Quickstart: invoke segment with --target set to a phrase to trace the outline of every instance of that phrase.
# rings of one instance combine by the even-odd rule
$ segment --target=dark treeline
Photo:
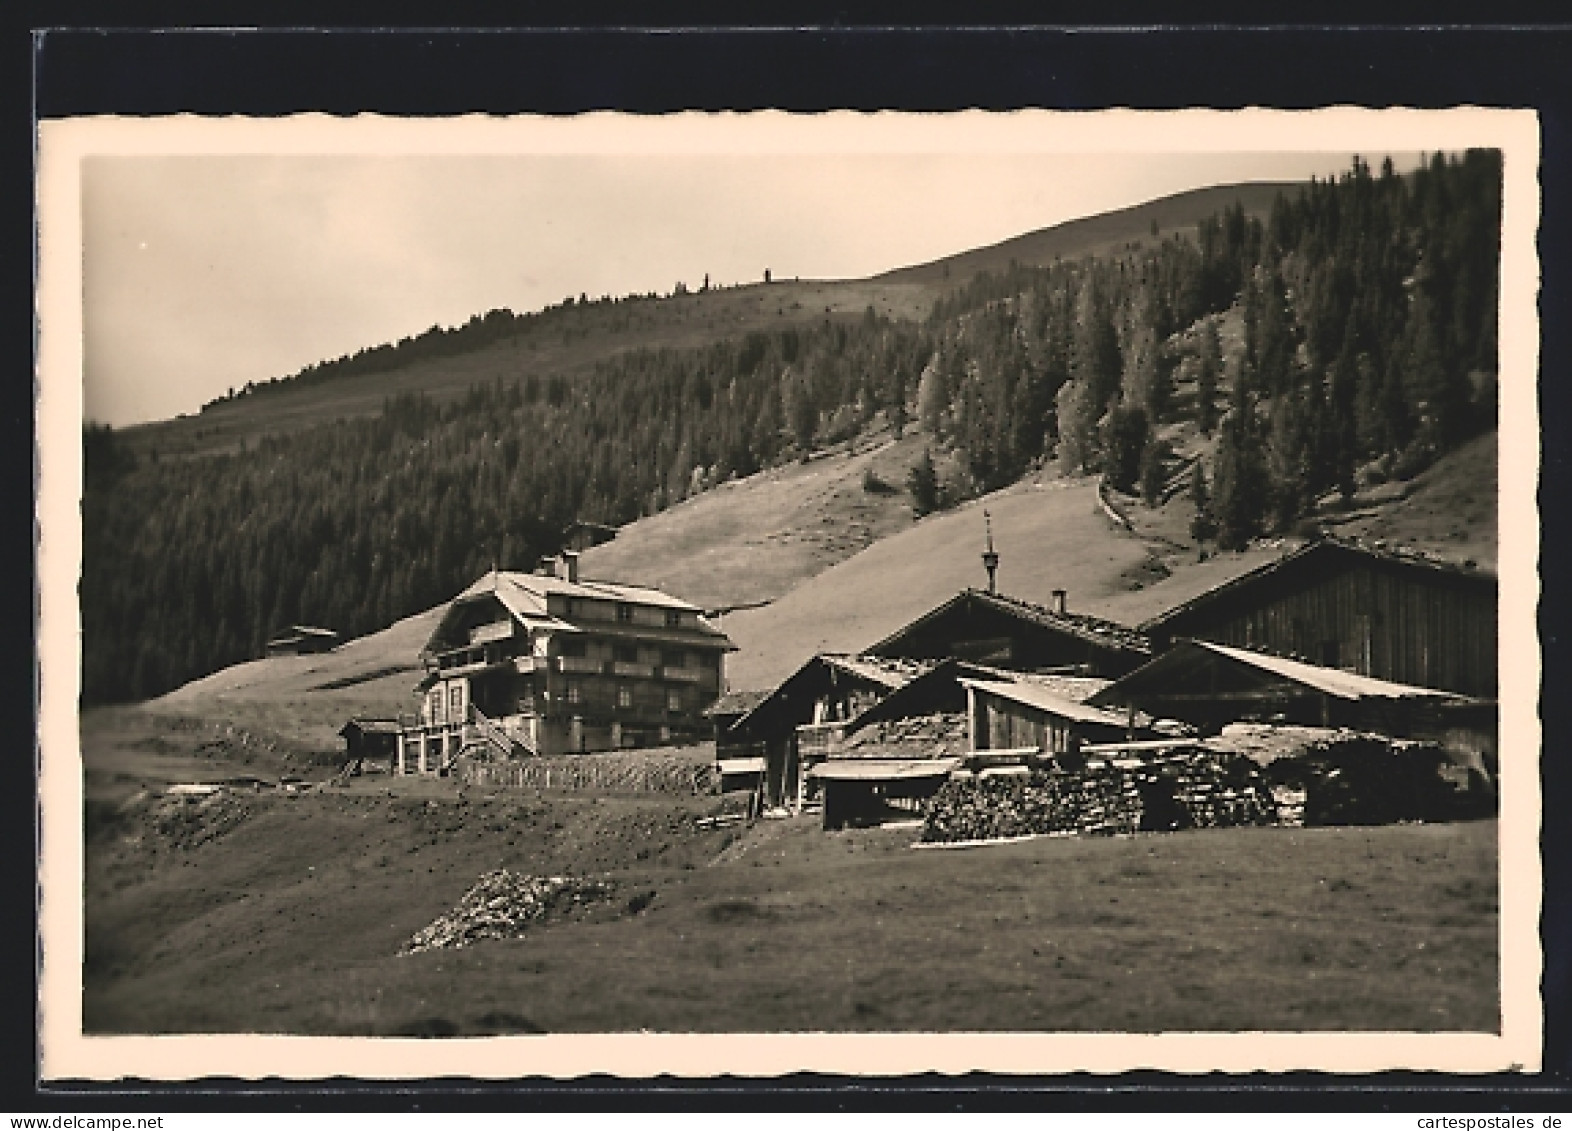
[[[1473,151],[1401,177],[1356,162],[1346,175],[1280,200],[1264,224],[1237,209],[1112,257],[980,276],[943,298],[923,325],[875,317],[746,335],[695,349],[627,352],[578,380],[532,373],[482,386],[446,406],[413,395],[391,399],[377,418],[330,422],[230,455],[136,464],[107,428],[85,432],[83,623],[85,701],[140,699],[259,652],[266,637],[289,622],[319,623],[354,637],[442,601],[492,566],[527,570],[576,516],[622,524],[698,492],[880,426],[921,430],[945,457],[942,483],[927,452],[913,475],[919,511],[1003,485],[1052,457],[1068,472],[1103,472],[1117,488],[1154,495],[1177,466],[1169,446],[1182,436],[1202,457],[1187,473],[1200,535],[1228,547],[1298,521],[1323,494],[1352,491],[1357,473],[1409,475],[1493,420],[1500,179],[1499,155]],[[477,318],[466,349],[505,333],[516,315]]]

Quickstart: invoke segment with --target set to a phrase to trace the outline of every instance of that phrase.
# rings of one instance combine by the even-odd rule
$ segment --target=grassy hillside
[[[584,575],[652,585],[712,610],[778,599],[806,579],[913,523],[910,503],[903,486],[908,468],[922,450],[923,438],[909,434],[899,441],[880,435],[853,448],[842,446],[804,463],[792,463],[707,491],[663,512],[629,525],[612,541],[586,551],[583,560]],[[870,473],[877,482],[873,491],[864,484]]]
[[[472,387],[501,380],[508,385],[529,375],[576,377],[628,350],[697,347],[717,339],[831,320],[855,321],[870,307],[891,318],[924,318],[942,288],[931,284],[861,281],[832,282],[791,280],[618,304],[596,304],[557,310],[516,336],[478,350],[449,357],[429,358],[371,373],[337,377],[315,384],[301,384],[214,404],[201,413],[127,428],[120,435],[140,458],[156,450],[160,458],[235,451],[267,434],[285,432],[333,419],[380,413],[387,397],[421,392],[439,404],[461,396]]]
[[[166,798],[89,759],[83,1022],[88,1033],[251,1032],[409,1036],[615,1031],[1006,1031],[1343,1030],[1494,1031],[1498,1025],[1495,822],[1373,828],[1250,828],[1111,838],[1047,839],[966,851],[911,851],[911,828],[823,834],[812,817],[723,830],[699,825],[718,800],[674,795],[453,791],[449,782],[373,779],[315,793],[235,792],[207,802]],[[399,948],[496,866],[531,875],[588,874],[612,881],[611,899],[550,914],[519,938],[401,957]],[[180,751],[143,754],[176,765]]]
[[[1116,253],[1139,241],[1148,244],[1179,231],[1192,235],[1196,223],[1238,203],[1249,217],[1265,219],[1278,193],[1291,193],[1300,186],[1292,182],[1262,182],[1208,187],[1027,233],[988,247],[976,249],[929,263],[897,269],[875,277],[876,282],[933,285],[958,283],[978,273],[1004,271],[1013,262],[1023,266],[1050,264],[1056,260]],[[1151,234],[1154,223],[1158,230],[1156,238]]]
[[[369,415],[381,410],[385,398],[402,393],[423,393],[440,402],[459,396],[475,384],[517,380],[527,374],[577,376],[629,349],[694,347],[721,338],[812,323],[826,318],[852,320],[870,308],[892,318],[923,319],[940,296],[982,271],[1003,271],[1011,263],[1045,265],[1057,260],[1115,252],[1150,238],[1154,221],[1162,234],[1193,230],[1195,223],[1238,201],[1251,217],[1265,217],[1277,193],[1294,185],[1263,183],[1206,188],[1086,219],[1072,221],[927,264],[900,268],[866,280],[784,280],[651,299],[557,307],[534,319],[517,335],[467,354],[421,360],[375,372],[291,387],[213,404],[201,413],[127,428],[123,436],[138,457],[156,451],[161,458],[238,450],[267,434],[285,432],[328,419]]]
[[[987,577],[979,557],[984,547],[984,508],[989,512],[1001,563],[998,574],[1001,592],[1047,604],[1055,587],[1068,589],[1070,608],[1090,612],[1140,574],[1148,558],[1147,546],[1116,528],[1097,507],[1093,481],[1042,477],[947,512],[935,514],[813,578],[766,608],[736,612],[720,622],[742,650],[728,662],[728,676],[734,687],[765,687],[774,684],[816,651],[859,651],[966,587],[985,588]]]

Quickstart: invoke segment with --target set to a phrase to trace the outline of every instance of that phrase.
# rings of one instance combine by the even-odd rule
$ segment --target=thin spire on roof
[[[996,573],[999,562],[999,554],[995,551],[991,531],[991,516],[985,508],[983,515],[985,520],[986,542],[986,548],[982,556],[983,563],[988,574],[988,593],[996,593]]]

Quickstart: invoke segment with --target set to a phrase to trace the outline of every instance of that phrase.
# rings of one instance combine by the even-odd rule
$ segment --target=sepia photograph
[[[495,119],[82,120],[40,126],[42,539],[43,1043],[46,1076],[440,1075],[1277,1069],[1533,1069],[1540,1055],[1536,320],[1537,123],[1533,112],[1343,110],[1291,112],[620,115]]]

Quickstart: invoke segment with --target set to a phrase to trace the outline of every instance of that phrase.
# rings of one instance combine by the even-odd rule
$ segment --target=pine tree
[[[1218,381],[1222,365],[1220,344],[1215,323],[1209,318],[1202,328],[1196,380],[1197,394],[1196,423],[1202,435],[1210,437],[1217,424],[1217,412],[1216,401]]]
[[[907,488],[912,500],[914,514],[919,518],[936,510],[939,504],[939,487],[937,473],[932,459],[930,450],[925,448],[922,454],[909,470],[907,480]]]
[[[1217,525],[1213,516],[1205,472],[1201,462],[1198,458],[1193,465],[1191,484],[1191,496],[1195,509],[1190,528],[1191,536],[1199,543],[1210,540],[1217,535]]]
[[[1250,540],[1261,532],[1266,506],[1266,475],[1252,421],[1253,413],[1245,399],[1236,394],[1234,406],[1222,422],[1216,457],[1213,509],[1218,528],[1218,543],[1221,548],[1231,550],[1244,548]]]

